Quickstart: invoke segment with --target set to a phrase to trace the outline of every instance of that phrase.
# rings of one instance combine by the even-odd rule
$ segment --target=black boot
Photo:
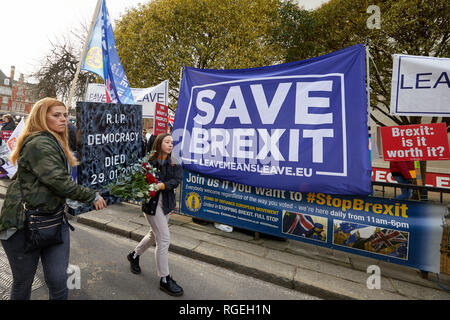
[[[169,275],[160,279],[160,289],[168,294],[172,296],[179,296],[183,295],[183,290]]]
[[[139,274],[141,273],[141,269],[139,265],[139,255],[137,255],[135,259],[134,257],[133,259],[135,252],[133,251],[127,255],[127,258],[130,263],[131,272],[135,274]]]

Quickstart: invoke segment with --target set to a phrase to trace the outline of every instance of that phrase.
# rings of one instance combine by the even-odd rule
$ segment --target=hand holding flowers
[[[112,195],[128,200],[134,200],[138,201],[143,200],[147,200],[156,196],[156,192],[161,189],[163,184],[159,182],[157,178],[156,178],[158,170],[149,163],[149,159],[153,152],[152,152],[137,161],[138,162],[126,168],[122,169],[123,171],[116,181],[111,183],[106,186]]]

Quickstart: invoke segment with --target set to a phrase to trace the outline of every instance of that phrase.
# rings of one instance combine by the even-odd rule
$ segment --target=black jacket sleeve
[[[180,164],[174,164],[173,166],[169,164],[169,168],[167,169],[171,171],[171,174],[168,175],[168,179],[164,181],[163,179],[162,183],[163,182],[165,186],[165,190],[173,190],[177,188],[181,182],[182,178],[183,170]]]

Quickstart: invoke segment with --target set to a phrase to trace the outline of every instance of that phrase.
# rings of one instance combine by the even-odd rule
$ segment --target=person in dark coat
[[[157,137],[153,134],[152,133],[147,141],[147,139],[145,131],[143,132],[142,145],[142,151],[143,155],[145,155],[151,151],[153,147],[154,142],[156,138]]]
[[[25,202],[27,208],[39,209],[45,212],[51,212],[65,205],[67,198],[93,204],[97,210],[106,208],[106,203],[96,190],[79,185],[70,178],[70,171],[68,167],[76,164],[76,160],[68,146],[67,127],[67,109],[64,103],[53,98],[45,98],[35,103],[13,150],[10,159],[12,165],[17,165],[17,173],[9,185],[0,214],[0,240],[9,262],[13,277],[10,300],[27,300],[31,299],[32,285],[39,261],[41,261],[45,278],[49,291],[49,299],[68,299],[67,274],[70,252],[70,238],[68,225],[64,223],[62,227],[63,242],[44,248],[25,252],[26,231],[24,208]]]
[[[145,156],[147,152],[148,146],[148,142],[146,136],[146,132],[147,131],[143,130],[142,135],[142,156]]]
[[[148,141],[148,151],[146,152],[150,152],[153,148],[153,146],[157,136],[153,134],[152,133]]]
[[[76,139],[77,129],[75,125],[69,121],[68,124],[68,134],[69,146],[72,152],[76,152],[77,150],[77,141]]]
[[[169,272],[168,259],[168,251],[170,243],[170,234],[168,225],[169,213],[176,208],[176,199],[174,190],[178,187],[182,179],[183,170],[180,164],[172,157],[173,139],[169,133],[164,133],[157,136],[153,145],[154,152],[148,162],[159,171],[155,178],[158,180],[156,194],[150,200],[143,202],[142,209],[147,220],[151,227],[150,231],[140,242],[133,251],[128,254],[127,258],[130,263],[131,271],[136,274],[140,274],[139,257],[156,241],[156,247],[155,253],[156,263],[156,269],[157,273],[160,278],[160,289],[172,296],[181,296],[184,290],[174,281]]]
[[[16,127],[15,121],[14,120],[12,116],[8,114],[9,115],[5,115],[2,117],[3,123],[1,129],[1,131],[14,131]]]
[[[415,171],[414,161],[390,161],[390,171],[393,177],[398,183],[403,184],[412,184],[416,176]],[[401,188],[401,194],[395,198],[400,199],[410,199],[412,196],[412,189],[406,188]]]

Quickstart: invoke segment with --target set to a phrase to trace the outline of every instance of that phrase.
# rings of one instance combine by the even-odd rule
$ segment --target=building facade
[[[25,115],[29,114],[33,105],[37,100],[33,93],[33,84],[26,82],[23,74],[20,74],[18,81],[14,80],[15,72],[15,67],[11,66],[9,78],[0,70],[0,113],[10,113],[14,115]]]
[[[12,86],[10,83],[10,78],[8,77],[0,70],[0,112],[8,112],[9,108],[9,106],[12,96]]]

